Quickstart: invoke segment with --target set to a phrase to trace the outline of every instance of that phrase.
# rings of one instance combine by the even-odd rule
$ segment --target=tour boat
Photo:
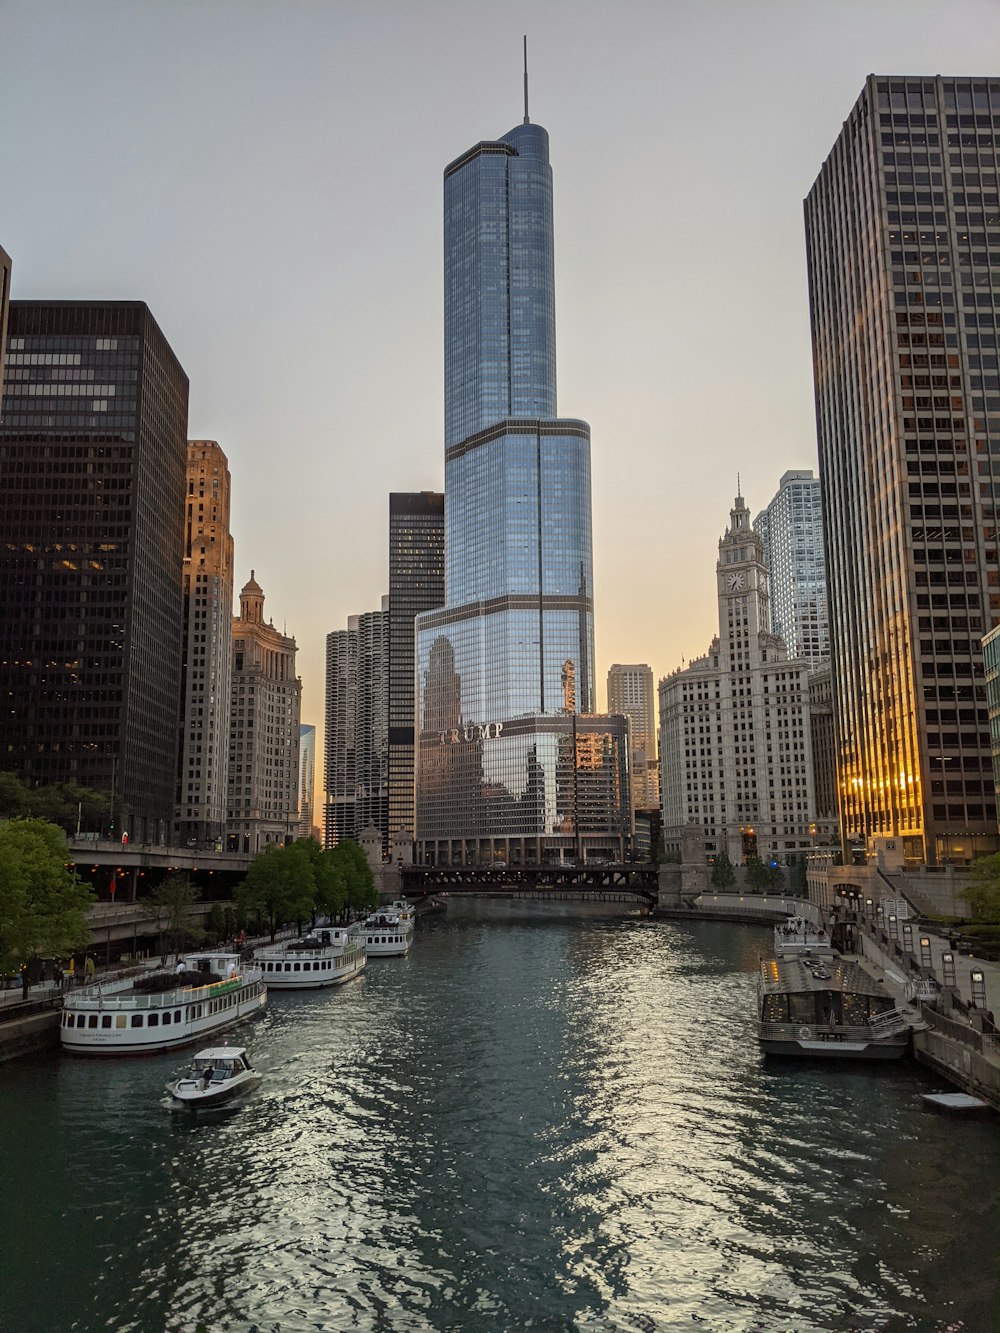
[[[758,1040],[765,1055],[871,1060],[896,1060],[902,1058],[909,1048],[911,1032],[920,1022],[909,1008],[899,1008],[881,981],[868,974],[856,959],[842,957],[833,947],[824,931],[801,919],[793,919],[775,929],[775,958],[761,961],[758,982]]]
[[[227,1103],[248,1092],[260,1082],[261,1076],[251,1065],[245,1048],[224,1046],[201,1050],[194,1056],[188,1074],[167,1086],[174,1104],[193,1111]]]
[[[152,1054],[192,1043],[262,1011],[268,995],[259,965],[244,965],[238,953],[199,952],[183,956],[174,969],[130,969],[69,992],[64,998],[59,1035],[63,1049],[76,1055]]]
[[[413,905],[403,898],[392,902],[387,909],[379,909],[394,913],[398,916],[405,930],[412,934],[415,926],[416,914]]]
[[[412,937],[412,930],[407,927],[394,905],[390,908],[381,909],[366,918],[360,928],[368,957],[394,957],[405,956],[409,949]]]
[[[306,989],[332,986],[346,982],[362,972],[366,963],[366,952],[363,938],[347,927],[331,927],[313,930],[296,941],[256,950],[255,959],[262,969],[267,986],[272,989]]]

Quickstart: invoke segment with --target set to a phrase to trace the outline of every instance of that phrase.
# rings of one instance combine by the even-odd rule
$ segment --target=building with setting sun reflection
[[[1000,621],[997,500],[1000,496],[1000,383],[997,376],[997,331],[1000,314],[1000,206],[997,181],[1000,122],[1000,80],[870,76],[804,205],[838,748],[838,781],[842,838],[848,847],[898,839],[910,864],[962,861],[997,847],[997,824],[981,637]]]

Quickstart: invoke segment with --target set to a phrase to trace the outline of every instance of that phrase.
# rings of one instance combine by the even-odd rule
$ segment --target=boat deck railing
[[[763,1040],[842,1040],[854,1042],[862,1042],[887,1039],[902,1034],[910,1025],[910,1018],[901,1011],[890,1011],[894,1014],[901,1013],[901,1020],[875,1028],[875,1019],[862,1025],[822,1024],[799,1022],[758,1022],[758,1037]],[[883,1015],[879,1018],[886,1018],[890,1015]]]
[[[104,980],[76,990],[65,998],[64,1007],[70,1010],[116,1010],[172,1008],[183,1004],[200,1003],[214,999],[232,990],[243,988],[262,979],[263,973],[259,967],[245,967],[239,976],[200,986],[179,986],[164,992],[125,992],[113,988],[109,994]],[[134,969],[133,976],[149,975],[144,969]],[[129,981],[130,977],[120,977],[116,985]]]

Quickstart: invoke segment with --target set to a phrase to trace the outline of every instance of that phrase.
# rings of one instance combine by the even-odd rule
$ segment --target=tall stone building
[[[769,580],[760,536],[753,531],[744,499],[737,496],[728,528],[720,543],[716,573],[720,632],[705,655],[659,682],[661,776],[665,833],[693,823],[704,827],[708,853],[726,852],[734,864],[753,856],[779,861],[810,846],[815,810],[809,702],[809,662],[789,658],[783,641],[771,633]]]
[[[14,302],[10,304],[8,349],[0,430],[0,763],[31,784],[78,783],[109,794],[115,837],[126,831],[134,842],[168,840],[175,812],[183,634],[182,603],[188,379],[146,305],[138,302]]]
[[[269,843],[294,841],[298,822],[299,743],[301,682],[296,675],[296,642],[264,620],[264,593],[252,574],[240,594],[240,612],[232,624],[233,661],[230,718],[227,839],[230,849],[257,854]]]
[[[870,75],[804,205],[830,615],[842,835],[845,844],[871,845],[878,837],[900,840],[908,864],[958,862],[999,845],[981,638],[1000,621],[1000,573],[996,473],[1000,473],[1000,394],[996,365],[1000,292],[1000,213],[998,209],[1000,78],[907,77]]]
[[[579,803],[573,725],[563,691],[564,672],[573,672],[573,712],[594,715],[594,675],[590,431],[586,422],[557,417],[552,173],[547,132],[527,118],[497,141],[478,142],[449,164],[444,172],[445,604],[417,616],[417,856],[434,862],[489,862],[495,857],[538,862],[571,856],[586,840],[594,810]],[[604,840],[608,827],[631,828],[631,800],[601,815],[592,830]],[[612,744],[602,755],[608,764],[624,763],[627,792],[627,758]],[[622,790],[617,768],[605,787],[616,799]],[[443,717],[454,717],[454,727],[438,727]],[[612,720],[606,720],[607,735],[617,734]]]
[[[175,828],[181,845],[220,845],[226,833],[232,659],[233,541],[230,531],[230,475],[226,455],[215,441],[198,440],[188,442],[183,575],[183,612],[182,711]]]
[[[792,470],[782,474],[777,493],[753,523],[764,544],[764,558],[770,574],[772,630],[784,640],[790,655],[807,659],[814,667],[829,660],[829,618],[827,600],[820,482],[810,470]]]
[[[325,731],[325,845],[330,848],[343,839],[358,840],[362,831],[374,827],[381,834],[384,852],[387,846],[388,786],[388,670],[389,598],[384,597],[381,610],[349,617],[347,629],[328,634]]]
[[[394,839],[413,838],[415,830],[414,784],[415,780],[415,616],[444,604],[444,497],[442,493],[422,492],[418,493],[391,493],[389,498],[388,761],[388,835],[390,846]]]
[[[612,664],[607,679],[607,710],[609,714],[623,715],[629,720],[631,785],[634,810],[650,810],[659,808],[660,802],[656,742],[656,716],[652,669],[646,664]]]

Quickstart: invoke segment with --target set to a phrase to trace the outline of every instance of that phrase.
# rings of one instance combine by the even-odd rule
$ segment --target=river
[[[164,1083],[184,1065],[184,1052],[145,1060],[91,1061],[56,1056],[0,1066],[0,1331],[12,1333],[82,1330],[289,1333],[323,1330],[698,1330],[702,1333],[801,1333],[885,1329],[994,1333],[1000,1326],[996,1267],[1000,1244],[1000,1134],[994,1121],[953,1120],[924,1111],[919,1094],[942,1085],[914,1067],[871,1069],[765,1065],[754,1042],[754,981],[768,932],[732,924],[656,922],[559,906],[528,918],[515,904],[452,903],[447,917],[423,920],[407,960],[372,960],[362,978],[334,991],[272,995],[265,1017],[238,1030],[265,1082],[236,1113],[197,1120],[161,1103]]]

